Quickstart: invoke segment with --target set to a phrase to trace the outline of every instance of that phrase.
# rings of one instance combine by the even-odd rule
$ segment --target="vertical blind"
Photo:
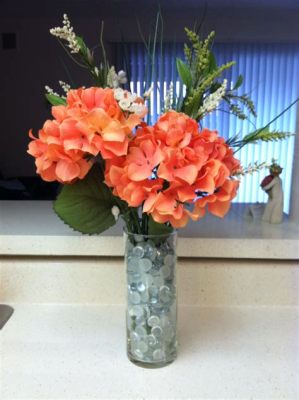
[[[239,90],[239,94],[248,93],[256,105],[257,118],[252,117],[247,121],[240,120],[220,108],[206,117],[203,121],[202,125],[209,128],[218,130],[221,136],[227,138],[238,134],[242,136],[264,126],[283,110],[298,97],[299,79],[298,67],[299,63],[299,44],[244,44],[231,43],[227,44],[215,44],[213,49],[219,66],[231,60],[235,61],[236,65],[224,75],[232,86],[241,73],[244,78],[243,85]],[[175,65],[175,57],[183,57],[182,45],[176,44],[164,44],[163,53],[158,50],[155,57],[155,66],[152,72],[152,82],[146,82],[147,58],[143,44],[133,43],[126,46],[128,59],[130,66],[130,81],[131,90],[140,94],[152,84],[153,90],[150,102],[150,122],[155,122],[161,111],[163,99],[171,81],[174,87],[174,96],[179,92],[180,86]],[[294,153],[294,136],[283,141],[263,143],[245,146],[237,155],[243,166],[256,162],[271,161],[273,156],[283,168],[282,177],[284,192],[284,211],[288,214],[291,191],[292,168]],[[269,171],[264,170],[252,175],[248,175],[242,179],[238,194],[234,201],[247,203],[266,202],[268,197],[260,188],[260,182]],[[269,127],[274,130],[295,133],[297,105],[295,105]],[[122,48],[120,44],[117,48],[117,61],[123,59]],[[118,65],[123,67],[120,61]]]

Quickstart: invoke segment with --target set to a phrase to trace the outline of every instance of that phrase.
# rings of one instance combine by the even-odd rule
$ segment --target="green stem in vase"
[[[148,233],[148,215],[145,213],[143,213],[142,216],[142,233],[145,235],[149,234]]]
[[[141,225],[140,227],[140,222],[137,209],[135,208],[130,208],[130,215],[132,218],[132,220],[133,224],[132,224],[134,228],[132,232],[135,233],[141,234],[142,232]]]

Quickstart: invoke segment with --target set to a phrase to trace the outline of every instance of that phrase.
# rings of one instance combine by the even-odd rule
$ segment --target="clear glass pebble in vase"
[[[176,232],[164,235],[147,235],[133,234],[125,232],[125,258],[127,277],[127,350],[129,359],[137,365],[150,368],[161,367],[170,363],[177,357],[177,337],[176,333],[177,317],[176,284],[176,248],[177,236]]]

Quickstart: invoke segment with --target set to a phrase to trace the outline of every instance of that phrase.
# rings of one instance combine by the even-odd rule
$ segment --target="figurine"
[[[278,224],[282,222],[283,218],[283,198],[282,181],[279,176],[283,169],[272,159],[272,164],[269,169],[270,175],[266,176],[261,183],[261,187],[268,195],[268,201],[265,207],[264,213],[262,219],[264,222],[268,222],[274,224]]]

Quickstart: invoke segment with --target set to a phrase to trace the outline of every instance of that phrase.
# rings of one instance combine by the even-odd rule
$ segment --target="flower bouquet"
[[[57,181],[64,185],[54,204],[54,210],[61,219],[72,228],[86,234],[99,234],[114,225],[120,217],[124,222],[126,243],[125,255],[128,281],[127,331],[128,355],[133,362],[148,366],[161,366],[173,361],[176,356],[176,285],[175,276],[176,254],[176,229],[184,227],[190,218],[196,222],[208,212],[222,218],[228,212],[232,200],[236,195],[241,175],[258,169],[265,165],[242,168],[235,154],[244,145],[261,140],[277,140],[286,137],[286,133],[269,131],[268,125],[241,138],[234,136],[227,141],[214,130],[202,126],[202,119],[217,108],[221,101],[226,102],[231,112],[241,119],[246,118],[242,105],[251,113],[255,113],[254,106],[247,95],[239,96],[236,90],[243,84],[241,75],[232,88],[228,88],[228,81],[220,78],[224,71],[232,67],[232,61],[218,67],[212,51],[213,31],[205,40],[201,40],[197,33],[186,29],[189,44],[184,45],[185,60],[176,59],[177,70],[182,83],[182,90],[175,97],[171,85],[165,99],[161,99],[163,104],[163,112],[155,123],[150,125],[143,120],[148,111],[147,101],[152,90],[149,86],[142,95],[129,92],[125,71],[117,72],[107,61],[101,33],[102,61],[96,66],[95,57],[82,38],[75,34],[69,20],[65,14],[62,27],[51,30],[75,62],[86,68],[94,80],[94,87],[73,88],[62,82],[65,95],[60,96],[47,87],[46,97],[52,105],[52,118],[46,121],[36,138],[30,130],[29,154],[35,157],[37,172],[46,181]]]

